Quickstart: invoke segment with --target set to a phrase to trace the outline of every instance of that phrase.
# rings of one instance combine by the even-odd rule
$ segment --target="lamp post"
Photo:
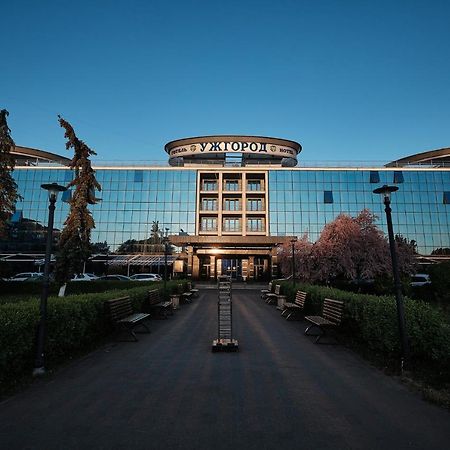
[[[165,228],[164,241],[164,291],[166,291],[167,279],[168,273],[167,269],[168,261],[168,246],[169,248],[168,234],[169,228]]]
[[[290,242],[291,242],[292,254],[292,284],[294,288],[295,286],[295,244],[297,241],[296,237],[295,239],[294,237]]]
[[[55,205],[57,198],[59,192],[67,191],[67,188],[56,183],[44,184],[40,186],[49,192],[49,213],[47,233],[46,248],[44,268],[44,274],[40,304],[40,317],[37,332],[36,353],[33,374],[35,376],[45,375],[45,361],[44,354],[46,331],[47,309],[47,303],[49,287],[49,278],[50,262],[52,246],[53,229]]]
[[[387,223],[389,241],[394,281],[397,312],[398,324],[401,343],[401,371],[403,371],[404,362],[408,355],[409,349],[406,334],[403,298],[399,273],[398,262],[393,229],[390,203],[391,203],[390,199],[391,193],[397,191],[399,187],[385,185],[374,190],[373,193],[382,195],[385,208]]]

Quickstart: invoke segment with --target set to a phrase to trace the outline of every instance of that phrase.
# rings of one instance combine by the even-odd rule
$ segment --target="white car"
[[[95,275],[90,273],[82,273],[84,274],[79,274],[75,275],[75,277],[70,280],[72,281],[90,281],[98,279],[99,278]]]
[[[23,281],[27,280],[31,278],[35,278],[37,279],[42,276],[42,273],[31,272],[27,272],[25,273],[21,273],[17,274],[9,279],[8,281]]]
[[[426,285],[431,285],[431,280],[429,275],[427,274],[416,274],[411,277],[411,281],[410,285],[413,287],[425,286]]]
[[[142,274],[136,274],[130,277],[132,281],[152,281],[157,282],[162,281],[162,279],[160,275],[156,274],[144,274],[140,273]]]

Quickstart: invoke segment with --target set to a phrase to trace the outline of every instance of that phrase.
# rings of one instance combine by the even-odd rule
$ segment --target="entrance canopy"
[[[108,265],[121,266],[127,266],[131,265],[138,266],[145,266],[156,265],[161,266],[165,265],[165,255],[119,255],[108,261]],[[174,260],[176,260],[178,256],[168,255],[167,258],[167,263],[172,264]]]
[[[269,246],[273,247],[290,241],[296,237],[292,236],[239,236],[235,235],[225,236],[202,236],[190,235],[184,236],[174,235],[170,235],[169,239],[172,244],[178,246],[192,245],[201,246],[207,246],[214,245],[212,246],[230,245],[234,247],[238,247],[243,249],[254,246]]]

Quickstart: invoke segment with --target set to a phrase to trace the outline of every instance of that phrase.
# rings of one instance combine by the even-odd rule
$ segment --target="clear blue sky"
[[[64,148],[63,130],[57,124],[58,113],[71,122],[80,138],[86,141],[103,160],[165,160],[163,146],[168,140],[206,134],[250,134],[282,137],[299,141],[304,148],[301,160],[389,160],[430,149],[450,146],[450,1],[376,0],[292,1],[288,0],[128,1],[55,1],[15,0],[2,3],[0,93],[0,107],[10,110],[9,123],[16,143],[71,156]]]

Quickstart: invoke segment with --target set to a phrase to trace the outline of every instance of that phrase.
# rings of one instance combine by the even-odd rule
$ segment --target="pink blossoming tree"
[[[384,234],[375,224],[377,218],[370,210],[364,209],[354,218],[346,214],[341,214],[324,227],[319,238],[315,244],[309,242],[306,233],[295,245],[295,250],[294,254],[297,279],[307,281],[329,282],[334,279],[366,280],[385,275],[389,276],[392,272],[388,241]],[[400,270],[404,275],[413,273],[415,264],[414,259],[415,250],[414,241],[410,242],[400,236],[396,236],[397,250]],[[279,261],[281,270],[284,276],[290,275],[292,271],[292,250],[290,244],[284,244],[279,251]]]

